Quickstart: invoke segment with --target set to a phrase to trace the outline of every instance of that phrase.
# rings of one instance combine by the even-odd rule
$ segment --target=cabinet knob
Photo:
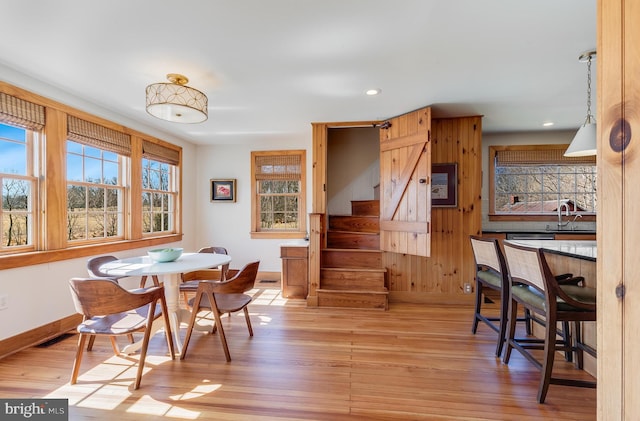
[[[424,178],[420,178],[419,181],[420,184],[424,184],[426,183],[426,179]]]

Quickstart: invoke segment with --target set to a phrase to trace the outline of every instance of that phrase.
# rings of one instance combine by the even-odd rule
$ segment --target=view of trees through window
[[[121,182],[121,158],[118,154],[67,140],[67,230],[68,240],[84,240],[122,236],[123,230],[123,202],[124,188]]]
[[[7,124],[0,124],[0,183],[2,187],[2,206],[0,210],[2,229],[0,233],[0,248],[32,245],[33,204],[36,179],[28,162],[28,157],[31,153],[33,133],[25,129]]]
[[[568,201],[572,204],[571,209],[575,212],[596,213],[596,165],[562,165],[544,165],[496,166],[494,178],[495,186],[494,202],[496,214],[513,213],[555,213],[559,204],[563,201]]]
[[[142,195],[143,213],[143,233],[150,233],[165,232],[174,230],[173,223],[173,215],[175,207],[176,193],[171,179],[173,166],[168,164],[145,158],[142,163],[143,165]]]
[[[261,228],[268,230],[295,230],[299,229],[298,214],[298,204],[300,189],[300,181],[296,180],[260,180],[258,183],[258,193],[260,200],[260,218]]]

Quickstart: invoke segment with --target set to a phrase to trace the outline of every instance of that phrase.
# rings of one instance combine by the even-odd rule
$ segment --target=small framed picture
[[[439,164],[432,164],[431,203],[432,207],[457,207],[457,163],[447,163]]]
[[[211,201],[217,201],[236,202],[236,179],[210,179]]]

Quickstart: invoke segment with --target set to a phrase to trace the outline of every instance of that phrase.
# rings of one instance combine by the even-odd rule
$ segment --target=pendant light
[[[592,59],[596,54],[596,50],[591,50],[580,55],[579,61],[583,62],[587,62],[588,75],[587,80],[587,116],[583,125],[581,126],[564,154],[565,157],[574,157],[596,155],[597,147],[597,137],[596,122],[591,113],[591,65]]]

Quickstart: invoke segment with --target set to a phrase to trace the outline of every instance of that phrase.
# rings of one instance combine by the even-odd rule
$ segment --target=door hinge
[[[323,192],[326,192],[326,184],[323,184]]]
[[[378,124],[377,127],[379,127],[381,129],[389,129],[391,126],[392,125],[390,121],[385,121],[385,122]]]

